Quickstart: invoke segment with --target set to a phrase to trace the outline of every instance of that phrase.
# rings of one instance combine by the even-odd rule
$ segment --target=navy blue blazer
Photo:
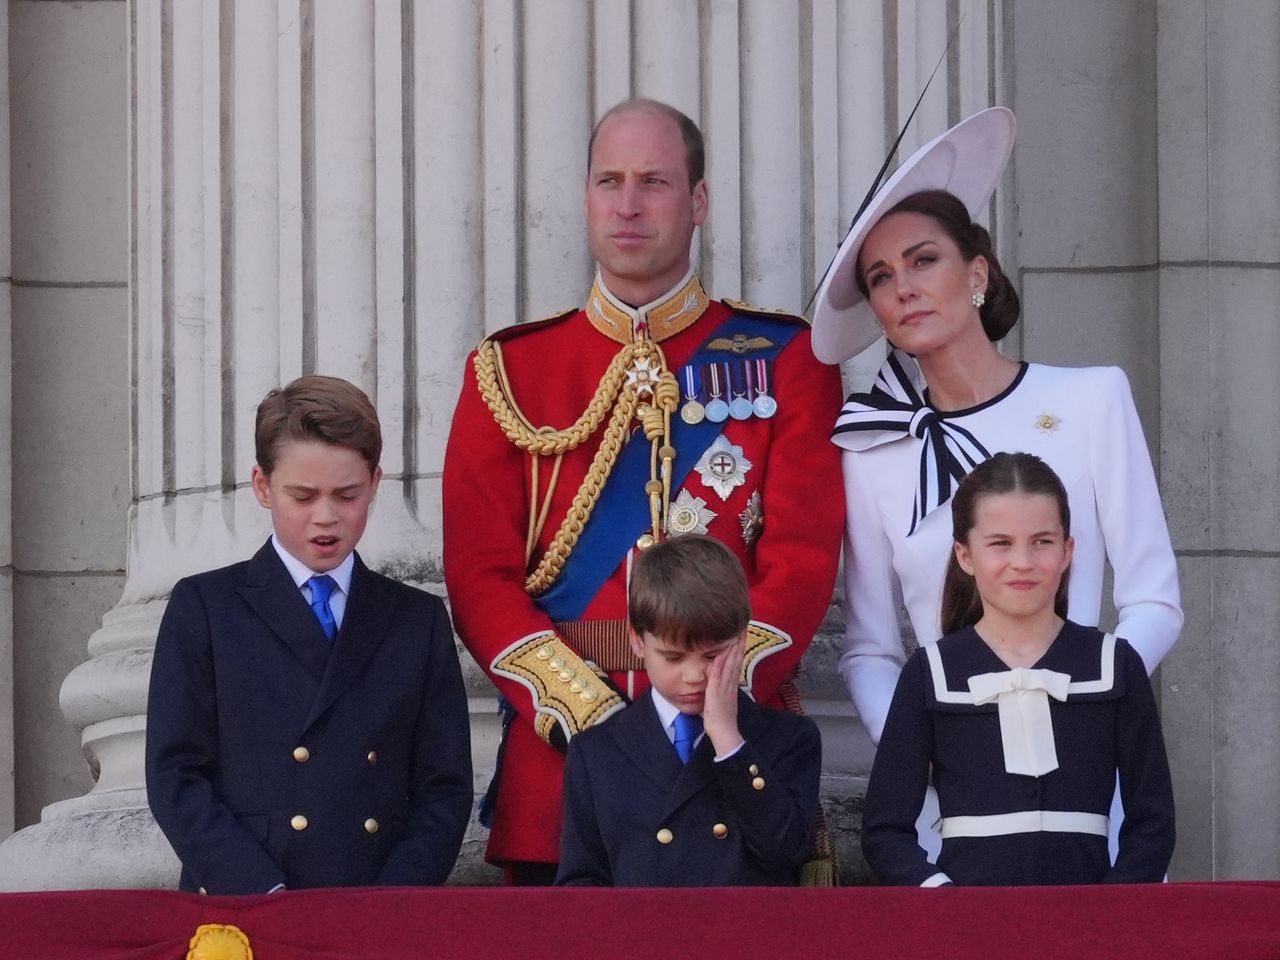
[[[711,740],[704,736],[687,764],[682,765],[657,715],[649,693],[600,725],[580,733],[570,742],[565,770],[564,813],[557,884],[612,886],[687,886],[794,885],[811,849],[818,802],[821,750],[818,728],[807,717],[762,708],[744,694],[739,695],[739,728],[746,742],[734,756],[716,764]]]
[[[152,813],[182,861],[181,889],[221,894],[263,893],[282,883],[290,887],[439,884],[445,880],[457,856],[473,798],[467,704],[448,616],[441,599],[372,572],[356,557],[346,612],[337,638],[331,643],[269,541],[251,560],[181,580],[171,594],[155,646],[148,704],[146,779]]]
[[[1068,675],[1072,684],[1065,701],[1048,700],[1058,767],[1040,777],[1006,772],[1001,725],[997,703],[974,704],[968,678],[1009,669],[971,626],[939,639],[932,653],[922,646],[908,662],[901,674],[874,762],[864,803],[862,846],[868,862],[884,881],[895,884],[1028,885],[1159,882],[1168,868],[1175,841],[1174,795],[1156,703],[1141,657],[1121,638],[1110,644],[1099,630],[1067,621],[1036,667]],[[930,780],[938,791],[944,838],[936,867],[917,843],[915,821]],[[1041,811],[1090,814],[1102,823],[1099,832],[1069,832],[1060,827],[1029,830],[993,818]],[[1116,863],[1110,863],[1106,825],[1118,776],[1124,814]],[[985,828],[948,837],[949,818],[980,818]]]

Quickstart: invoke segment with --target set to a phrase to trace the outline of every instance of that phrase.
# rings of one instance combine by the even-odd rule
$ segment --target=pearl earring
[[[972,294],[971,299],[972,305],[976,308],[981,308],[985,303],[985,294],[980,290],[975,290]]]

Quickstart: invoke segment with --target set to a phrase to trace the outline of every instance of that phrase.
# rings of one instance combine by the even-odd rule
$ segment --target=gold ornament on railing
[[[186,960],[253,960],[253,952],[248,938],[237,926],[226,924],[207,924],[198,926],[190,941]]]

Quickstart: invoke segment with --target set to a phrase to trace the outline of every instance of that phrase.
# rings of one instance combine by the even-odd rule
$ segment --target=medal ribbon
[[[630,442],[624,446],[571,555],[566,560],[559,577],[545,593],[532,599],[540,610],[556,621],[577,620],[650,524],[647,498],[642,493],[650,471],[650,449],[647,443]],[[709,367],[713,370],[724,354],[706,349],[714,339],[742,334],[748,338],[765,338],[773,344],[754,354],[772,361],[805,326],[797,322],[736,313],[714,329],[681,370]],[[706,450],[721,433],[722,424],[706,421],[692,425],[673,417],[672,442],[678,452],[672,468],[671,490],[677,490]]]

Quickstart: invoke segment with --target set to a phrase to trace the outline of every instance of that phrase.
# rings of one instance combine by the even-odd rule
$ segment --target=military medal
[[[755,394],[752,405],[757,416],[766,419],[771,418],[777,412],[777,402],[768,392],[768,360],[758,358],[755,362],[756,373]]]
[[[705,408],[698,398],[699,392],[697,375],[699,370],[691,365],[686,365],[682,371],[686,400],[680,411],[681,417],[686,424],[695,425],[703,421],[706,416]]]
[[[660,369],[648,358],[637,358],[627,374],[627,384],[633,387],[637,396],[653,396],[654,388],[658,381],[661,373]]]
[[[729,416],[729,406],[723,398],[724,389],[720,381],[720,373],[718,364],[712,363],[707,366],[704,371],[710,382],[709,392],[711,399],[705,406],[705,418],[715,423],[723,423]]]
[[[733,398],[729,405],[729,412],[731,417],[736,420],[746,420],[752,416],[753,408],[751,401],[746,398],[747,388],[745,383],[746,375],[746,368],[742,363],[725,363],[726,380]],[[740,383],[742,390],[737,390]],[[735,377],[735,372],[740,375]]]
[[[707,508],[706,501],[699,497],[695,497],[686,489],[682,489],[674,502],[670,505],[667,523],[667,532],[671,537],[690,533],[707,534],[709,522],[715,519],[717,514]]]
[[[762,502],[760,491],[756,490],[749,499],[745,508],[739,515],[743,539],[746,546],[751,548],[757,542],[764,529],[764,518]]]
[[[694,468],[699,475],[704,485],[713,489],[722,500],[727,500],[734,489],[744,484],[746,475],[753,465],[744,455],[742,447],[732,444],[721,433],[704,452]]]

